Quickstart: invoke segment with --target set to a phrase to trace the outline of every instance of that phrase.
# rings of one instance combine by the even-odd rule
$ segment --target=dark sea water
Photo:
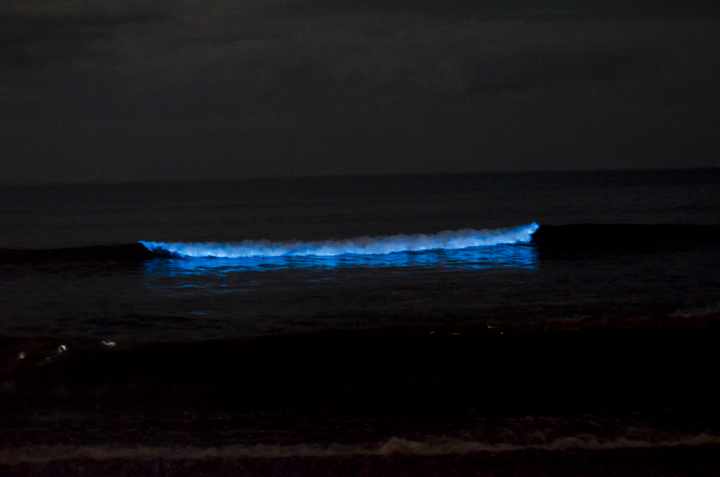
[[[93,475],[97,474],[194,475],[479,475],[591,474],[686,473],[714,475],[718,470],[720,412],[712,391],[717,380],[720,313],[720,169],[707,170],[492,174],[293,179],[191,183],[10,187],[0,189],[0,336],[0,475]]]

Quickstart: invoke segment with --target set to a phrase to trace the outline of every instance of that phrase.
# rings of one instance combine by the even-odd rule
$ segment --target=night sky
[[[720,1],[636,1],[388,0],[160,0],[1,0],[0,5],[0,184],[228,179],[276,176],[602,169],[720,167]]]

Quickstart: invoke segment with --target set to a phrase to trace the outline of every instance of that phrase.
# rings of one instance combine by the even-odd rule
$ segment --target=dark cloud
[[[470,94],[508,89],[515,90],[536,88],[567,87],[575,85],[591,85],[597,82],[627,81],[631,78],[648,80],[661,72],[662,59],[658,52],[639,49],[635,51],[574,51],[546,52],[542,54],[526,54],[489,63],[481,63],[475,66],[476,71],[466,92]]]
[[[716,164],[720,118],[720,19],[702,2],[637,2],[567,2],[505,1],[387,2],[271,1],[141,2],[117,1],[71,1],[61,10],[56,2],[39,1],[21,10],[0,9],[0,21],[12,27],[0,29],[0,156],[0,175],[5,182],[191,179],[292,175],[643,167],[696,167]]]
[[[91,54],[93,50],[93,42],[112,33],[114,29],[132,23],[152,22],[167,18],[167,13],[156,11],[115,13],[91,11],[50,12],[40,9],[36,11],[29,9],[17,11],[4,11],[0,10],[0,66],[7,68],[32,66],[50,61],[64,60],[74,56]]]
[[[511,0],[345,0],[340,2],[332,0],[308,0],[277,5],[274,10],[278,15],[291,16],[315,16],[371,14],[380,12],[401,13],[406,12],[450,18],[472,18],[479,19],[518,18],[541,21],[564,19],[609,19],[633,17],[640,17],[716,15],[720,13],[720,5],[714,0]]]

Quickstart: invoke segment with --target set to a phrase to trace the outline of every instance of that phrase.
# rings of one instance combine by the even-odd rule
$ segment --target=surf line
[[[537,222],[525,225],[509,228],[476,230],[467,228],[455,231],[445,231],[434,234],[425,234],[361,237],[339,240],[332,240],[309,242],[296,241],[282,242],[263,240],[250,240],[220,243],[215,242],[199,243],[139,241],[151,252],[181,258],[234,258],[257,257],[365,255],[377,255],[404,252],[411,252],[431,250],[454,250],[466,248],[531,242],[532,234],[540,228]]]
[[[120,460],[135,461],[161,459],[170,460],[184,460],[262,458],[286,458],[370,456],[384,456],[399,455],[422,456],[460,455],[483,452],[497,453],[531,449],[547,451],[645,449],[676,447],[696,447],[720,444],[720,436],[703,433],[698,435],[679,436],[674,439],[656,442],[619,437],[614,440],[602,440],[593,435],[571,436],[561,437],[546,443],[523,445],[507,443],[494,444],[450,438],[434,439],[438,442],[414,441],[393,437],[377,446],[342,444],[333,443],[328,446],[311,443],[291,445],[266,445],[260,444],[250,447],[240,445],[220,447],[181,447],[177,448],[145,446],[129,447],[81,446],[35,446],[17,449],[0,449],[0,465],[41,464],[64,460],[82,460],[105,461]]]

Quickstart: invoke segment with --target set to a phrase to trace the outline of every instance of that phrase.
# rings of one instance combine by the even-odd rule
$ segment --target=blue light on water
[[[308,256],[254,257],[242,260],[222,258],[163,259],[146,262],[146,272],[155,275],[225,275],[229,273],[247,271],[267,271],[287,269],[326,269],[415,267],[453,269],[499,269],[504,268],[535,269],[537,261],[537,252],[534,247],[522,244],[489,246],[455,250],[435,250],[420,252],[400,252],[377,256],[370,255]]]
[[[150,251],[178,258],[230,258],[308,256],[322,257],[348,255],[382,255],[400,252],[410,252],[430,250],[451,250],[502,244],[527,243],[531,240],[531,236],[540,226],[535,223],[512,228],[489,230],[481,230],[465,229],[457,231],[448,231],[427,235],[423,234],[352,238],[343,240],[331,240],[315,242],[274,242],[265,240],[255,241],[247,240],[236,243],[180,243],[139,241]]]
[[[224,274],[243,271],[266,271],[292,268],[297,269],[365,268],[384,267],[426,267],[455,269],[534,268],[537,261],[537,253],[534,247],[526,245],[539,226],[533,223],[528,225],[506,229],[482,230],[465,229],[457,231],[446,231],[430,235],[419,234],[358,238],[317,242],[293,242],[245,241],[237,243],[188,243],[140,242],[151,251],[169,257],[148,263],[148,273],[166,275]]]

